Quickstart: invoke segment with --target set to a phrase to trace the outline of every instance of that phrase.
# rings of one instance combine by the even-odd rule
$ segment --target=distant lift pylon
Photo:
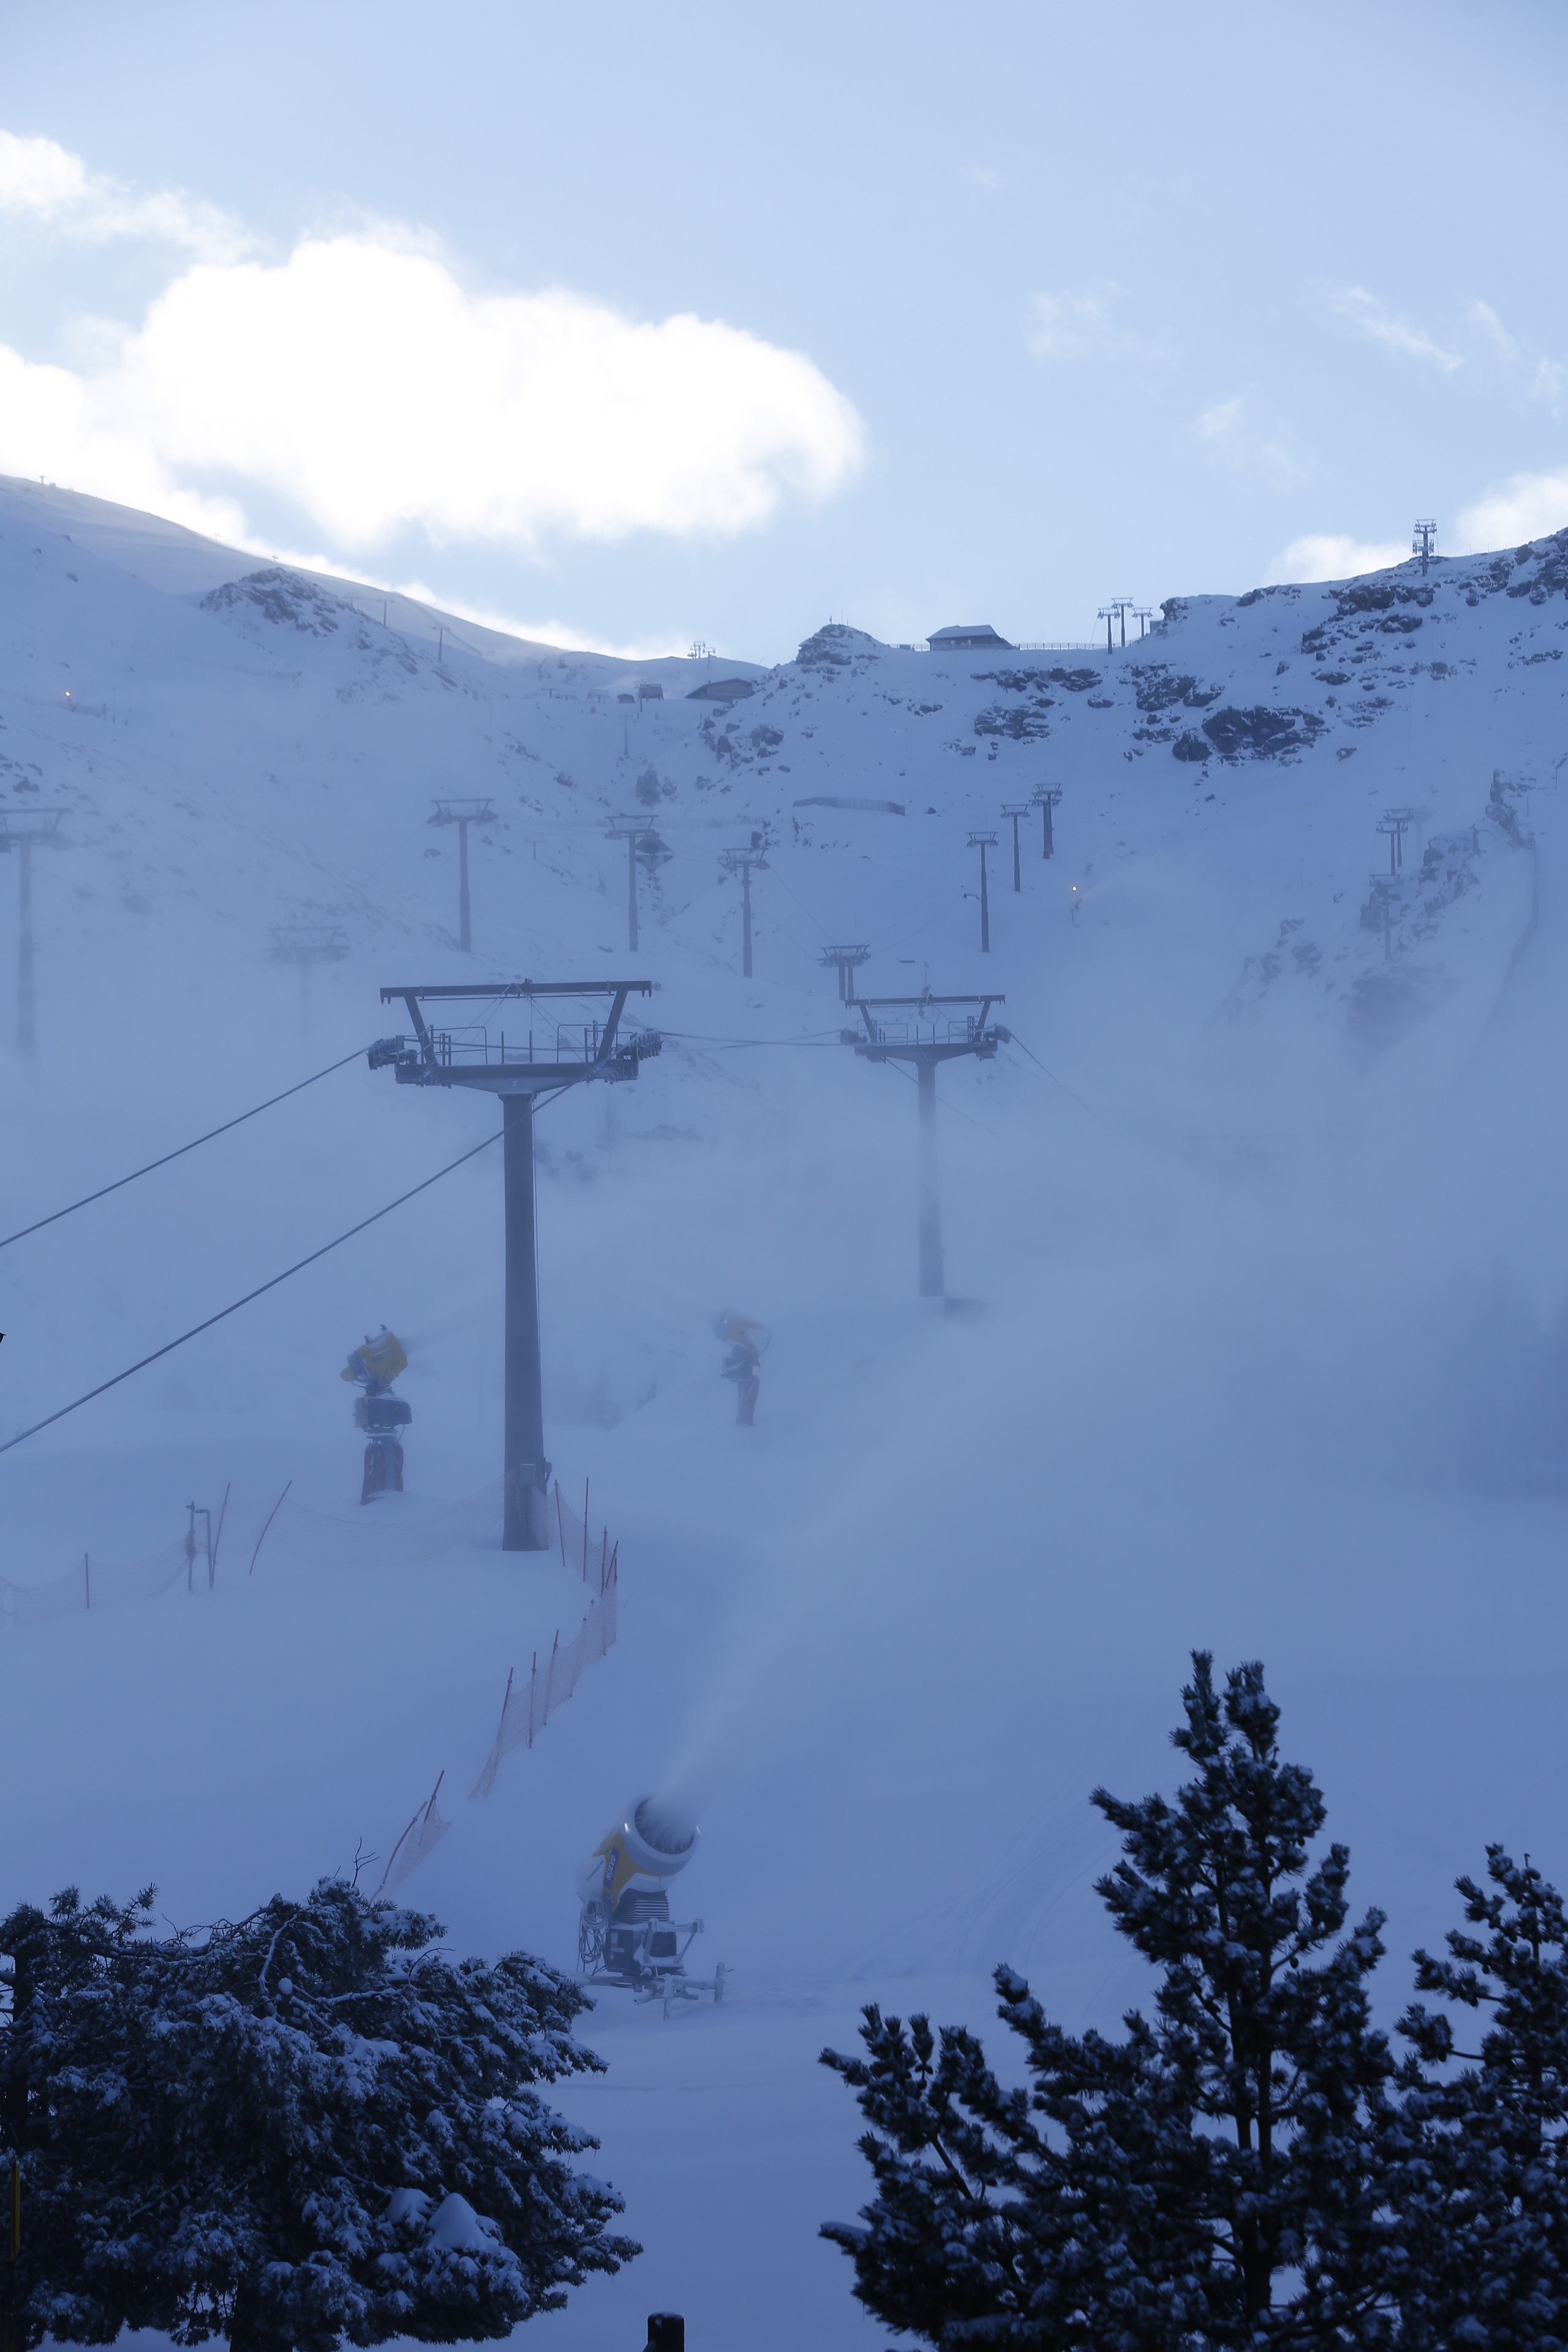
[[[368,1051],[371,1067],[392,1066],[398,1084],[476,1088],[500,1096],[503,1116],[506,1283],[503,1549],[547,1550],[552,1541],[544,1511],[550,1466],[544,1452],[535,1234],[534,1099],[584,1081],[632,1081],[662,1044],[656,1032],[640,1032],[622,1043],[618,1031],[628,996],[651,994],[650,981],[533,982],[382,988],[382,1003],[403,1002],[415,1036],[383,1039]],[[445,1032],[429,1027],[421,1008],[431,1001],[479,1000],[494,1005],[521,1000],[530,1007],[525,1036],[492,1039],[486,1025]],[[609,998],[605,1015],[564,1024],[549,1016],[548,1036],[535,1036],[533,1006],[575,999],[586,1003]]]
[[[933,995],[928,988],[917,997],[856,999],[855,1009],[862,1015],[863,1030],[843,1029],[840,1039],[868,1062],[907,1062],[914,1066],[918,1086],[920,1170],[919,1216],[919,1282],[921,1297],[942,1297],[945,1292],[936,1150],[936,1069],[941,1063],[966,1055],[989,1060],[1010,1034],[989,1020],[992,1007],[1005,1001],[999,992],[982,995]],[[955,1008],[976,1008],[960,1018]]]

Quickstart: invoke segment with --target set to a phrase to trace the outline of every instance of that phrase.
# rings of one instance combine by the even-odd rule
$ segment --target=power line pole
[[[381,1002],[405,1003],[415,1036],[381,1039],[368,1053],[370,1067],[393,1066],[397,1084],[477,1088],[500,1097],[503,1120],[505,1229],[505,1394],[502,1547],[511,1552],[550,1549],[545,1501],[550,1465],[544,1455],[542,1381],[540,1352],[533,1128],[535,1099],[585,1081],[634,1081],[643,1061],[658,1054],[661,1042],[656,1032],[642,1032],[622,1044],[617,1034],[628,995],[652,993],[650,982],[523,982],[382,988]],[[488,1029],[445,1032],[430,1028],[420,1008],[426,1003],[477,1000],[527,1003],[529,1025],[525,1038],[492,1042]],[[566,999],[587,1003],[610,998],[607,1014],[566,1024],[550,1020],[550,1037],[536,1041],[532,1007]]]
[[[864,1030],[844,1029],[840,1038],[868,1062],[907,1062],[914,1066],[918,1087],[919,1172],[919,1289],[921,1297],[941,1297],[945,1294],[936,1149],[936,1072],[940,1063],[965,1055],[989,1060],[1009,1034],[998,1025],[988,1025],[992,1007],[1005,1001],[999,993],[982,996],[935,996],[927,989],[918,997],[857,1000]],[[979,1007],[960,1019],[942,1008]]]
[[[275,925],[271,927],[273,942],[268,960],[276,963],[296,963],[300,974],[300,1036],[309,1037],[311,1028],[312,994],[311,977],[315,964],[342,961],[348,953],[347,937],[338,925]]]
[[[639,859],[650,869],[673,855],[658,834],[651,818],[637,816],[611,816],[606,822],[606,831],[611,838],[626,840],[627,850],[627,908],[628,951],[636,953],[638,946],[637,864]]]
[[[1020,820],[1029,813],[1032,803],[1005,804],[1002,814],[1012,822],[1013,836],[1013,886],[1015,893],[1021,893],[1021,858],[1019,827]]]
[[[1054,810],[1062,798],[1062,786],[1042,785],[1037,787],[1032,796],[1033,804],[1040,806],[1042,816],[1042,858],[1047,860],[1054,856],[1054,831],[1053,817]]]
[[[1437,528],[1435,519],[1417,519],[1414,524],[1412,552],[1420,558],[1422,573],[1426,575],[1429,563],[1437,555]]]
[[[990,953],[990,933],[988,896],[987,849],[997,845],[997,835],[994,831],[972,830],[968,835],[968,846],[980,848],[980,872],[981,952]]]
[[[437,799],[428,823],[438,827],[456,824],[459,830],[459,947],[464,953],[471,953],[471,931],[468,850],[468,829],[470,824],[498,822],[495,811],[488,795],[468,798]]]
[[[29,1063],[36,1058],[36,1000],[35,950],[32,914],[32,853],[36,847],[64,848],[69,845],[58,830],[66,812],[63,808],[0,811],[0,853],[15,851],[18,856],[18,970],[16,1012],[16,1048],[19,1058]]]
[[[742,880],[743,947],[742,964],[743,978],[752,978],[752,936],[751,879],[752,869],[767,870],[768,862],[759,836],[754,835],[752,847],[746,850],[728,849],[721,853],[721,865],[725,873],[740,875]]]
[[[824,950],[820,960],[823,968],[837,968],[840,999],[844,1003],[855,1003],[854,971],[868,962],[871,950],[867,944],[831,945]]]

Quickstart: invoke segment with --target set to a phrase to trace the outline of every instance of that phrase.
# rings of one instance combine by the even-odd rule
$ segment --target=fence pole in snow
[[[84,1574],[85,1607],[90,1611],[90,1576],[89,1555],[84,1552]]]
[[[589,1539],[588,1524],[590,1487],[589,1481],[585,1477],[583,1541],[582,1580],[586,1584],[587,1579],[588,1548]]]
[[[253,1573],[262,1543],[291,1486],[291,1479],[286,1485],[277,1502],[268,1515],[257,1539],[247,1574]]]
[[[209,1554],[209,1591],[213,1589],[216,1582],[216,1566],[227,1505],[231,1491],[231,1482],[226,1487],[216,1531],[212,1535]]]

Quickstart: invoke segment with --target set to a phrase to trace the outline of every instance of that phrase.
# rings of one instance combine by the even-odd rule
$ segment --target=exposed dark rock
[[[1257,706],[1245,710],[1229,706],[1203,721],[1203,730],[1215,749],[1228,758],[1247,754],[1261,760],[1310,745],[1324,730],[1326,722],[1314,713],[1289,708],[1279,709]]]

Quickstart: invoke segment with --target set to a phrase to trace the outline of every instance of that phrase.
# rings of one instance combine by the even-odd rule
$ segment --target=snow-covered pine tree
[[[1123,2042],[1063,2034],[1008,1969],[997,1971],[1004,2021],[1024,2040],[1030,2091],[1001,2092],[973,2037],[866,2013],[864,2058],[823,2055],[858,2094],[878,2194],[857,2227],[829,2223],[825,2232],[855,2260],[858,2296],[878,2316],[945,2348],[979,2340],[1024,2351],[1173,2352],[1173,2347],[1374,2346],[1388,2340],[1389,2231],[1381,2201],[1392,2060],[1370,2021],[1364,1981],[1381,1954],[1376,1911],[1343,1939],[1349,1856],[1339,1845],[1308,1866],[1325,1807],[1307,1770],[1279,1760],[1277,1712],[1257,1664],[1237,1667],[1218,1694],[1209,1654],[1197,1652],[1174,1743],[1197,1769],[1174,1799],[1124,1803],[1100,1790],[1093,1800],[1123,1834],[1124,1859],[1098,1886],[1118,1927],[1162,1971],[1152,2021],[1131,2012]]]
[[[0,2099],[9,2151],[21,2159],[26,2223],[13,2317],[16,2343],[110,2341],[122,2325],[157,2327],[187,2345],[225,2334],[237,2352],[331,2352],[341,2341],[368,2347],[395,2336],[442,2342],[505,2336],[520,2320],[563,2305],[567,2288],[640,2251],[607,2227],[623,2200],[570,2160],[596,2144],[551,2111],[534,2085],[601,2065],[572,2035],[586,2000],[576,1986],[525,1955],[456,1961],[438,1948],[439,1925],[329,1878],[297,1904],[277,1897],[247,1919],[192,1934],[153,1936],[150,1893],[129,1906],[59,1895],[47,1915],[24,1906],[0,1926],[0,1948],[10,1959],[11,2015],[0,2042]]]
[[[1447,1958],[1415,1953],[1417,1989],[1471,2012],[1491,2012],[1478,2052],[1458,2048],[1450,2014],[1415,2001],[1399,2022],[1414,2051],[1401,2073],[1407,2145],[1391,2178],[1405,2265],[1401,2346],[1415,2352],[1462,2344],[1468,2352],[1559,2352],[1568,2342],[1568,1922],[1560,1895],[1527,1858],[1521,1866],[1494,1843],[1488,1846],[1488,1888],[1466,1875],[1457,1882],[1470,1931],[1450,1931]]]

